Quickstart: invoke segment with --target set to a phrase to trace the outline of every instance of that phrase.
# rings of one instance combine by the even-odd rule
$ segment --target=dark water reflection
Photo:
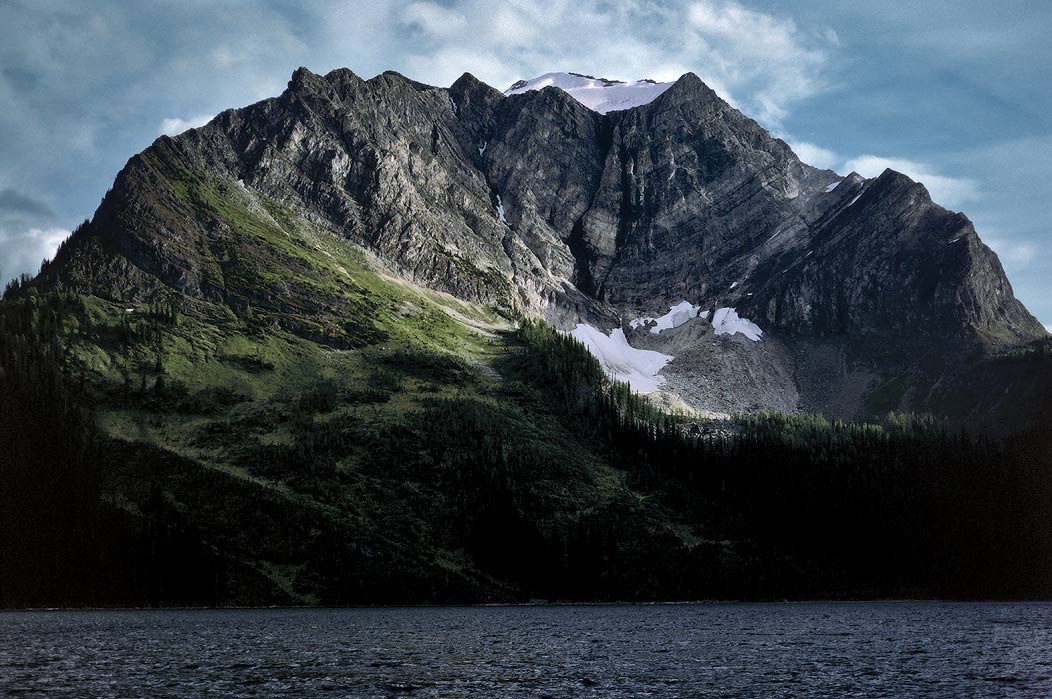
[[[397,609],[64,612],[0,613],[0,696],[181,697],[216,696],[487,697],[1052,697],[1052,604],[851,603],[833,604],[439,608]]]

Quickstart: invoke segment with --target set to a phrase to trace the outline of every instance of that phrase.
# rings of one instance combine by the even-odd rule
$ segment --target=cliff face
[[[304,314],[338,313],[338,302],[319,291],[315,270],[297,267],[297,255],[263,256],[244,230],[268,237],[290,224],[351,240],[405,279],[510,313],[539,314],[566,329],[581,321],[609,330],[639,316],[658,315],[684,298],[704,309],[732,307],[766,333],[759,344],[716,333],[701,316],[688,332],[637,337],[637,343],[674,354],[667,387],[697,409],[808,408],[844,415],[878,409],[868,398],[893,377],[905,376],[910,388],[880,409],[923,407],[920,395],[939,383],[962,356],[986,358],[1046,338],[1046,332],[1015,298],[995,254],[981,242],[968,218],[935,205],[922,185],[890,170],[873,180],[814,169],[689,73],[642,107],[598,114],[555,87],[506,96],[466,74],[448,89],[426,86],[390,72],[365,81],[346,69],[320,76],[299,68],[281,96],[221,114],[205,127],[160,140],[128,162],[91,222],[69,242],[41,279],[118,300],[148,300],[170,288],[188,295]]]

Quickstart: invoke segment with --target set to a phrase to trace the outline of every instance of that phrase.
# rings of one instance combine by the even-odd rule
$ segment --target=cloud
[[[401,19],[407,25],[415,28],[424,34],[437,37],[449,36],[466,27],[467,21],[464,16],[449,8],[430,2],[412,2],[401,14]]]
[[[839,156],[833,151],[809,142],[801,141],[792,141],[788,141],[791,148],[798,157],[805,163],[821,169],[833,169],[837,167],[841,161]]]
[[[805,141],[797,141],[786,135],[785,139],[801,161],[819,168],[832,169],[845,173],[854,171],[867,178],[878,177],[886,168],[900,172],[925,185],[935,202],[943,206],[955,208],[966,202],[980,200],[980,187],[974,179],[948,176],[939,173],[937,169],[929,164],[908,159],[870,155],[859,155],[845,160],[833,150]]]
[[[203,126],[213,119],[215,115],[201,115],[187,119],[175,117],[163,119],[159,127],[159,133],[164,135],[175,136],[189,129]]]
[[[54,218],[55,214],[46,204],[26,195],[20,193],[11,188],[0,189],[0,222],[9,217],[24,216],[47,220]]]
[[[999,258],[1010,268],[1019,268],[1026,267],[1038,257],[1039,251],[1038,246],[1030,242],[1018,242],[996,237],[983,236],[983,241],[997,253]]]
[[[61,242],[69,235],[70,231],[60,227],[40,228],[35,227],[23,228],[12,226],[0,221],[0,284],[23,273],[35,274],[45,258],[52,258]]]
[[[54,211],[44,202],[8,187],[0,190],[0,284],[11,278],[23,273],[36,273],[43,259],[52,257],[61,241],[69,235],[69,231],[61,226]]]
[[[1045,324],[1044,327],[1046,331],[1047,332],[1051,334],[1052,334],[1052,324]]]
[[[673,80],[689,70],[696,73],[724,98],[772,128],[787,116],[793,105],[826,89],[822,75],[840,41],[835,33],[822,28],[813,32],[800,30],[792,19],[750,9],[734,0],[699,0],[687,3],[659,3],[643,0],[612,4],[603,0],[555,0],[542,4],[519,1],[495,4],[487,0],[457,0],[451,3],[414,2],[405,6],[397,15],[396,26],[409,33],[412,41],[389,40],[405,46],[396,68],[421,81],[447,86],[466,70],[501,90],[517,80],[552,71],[569,70],[613,78]],[[390,28],[380,27],[376,31],[387,37]]]
[[[962,203],[978,199],[980,195],[977,183],[973,179],[950,177],[940,174],[927,164],[907,159],[869,155],[862,155],[846,161],[843,166],[844,171],[855,171],[867,178],[879,176],[884,170],[889,168],[902,173],[925,185],[935,202],[946,207],[953,208],[959,207]]]
[[[779,17],[747,8],[734,1],[704,0],[692,4],[687,12],[689,26],[695,31],[700,54],[716,62],[719,78],[733,90],[740,90],[747,94],[746,103],[760,119],[770,125],[778,124],[785,118],[792,103],[815,95],[825,87],[820,78],[829,61],[829,50],[839,46],[839,37],[831,29],[809,34],[800,30],[791,18]]]

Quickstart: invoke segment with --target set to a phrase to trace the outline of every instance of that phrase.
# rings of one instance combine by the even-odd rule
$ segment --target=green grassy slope
[[[223,600],[237,604],[269,599],[290,603],[520,599],[536,594],[562,595],[559,581],[534,579],[536,558],[555,558],[553,533],[577,530],[597,512],[624,506],[642,529],[665,533],[669,523],[625,484],[625,476],[579,441],[508,368],[508,358],[524,351],[510,321],[490,311],[398,280],[338,237],[317,230],[277,204],[254,195],[249,202],[235,184],[206,181],[190,173],[155,164],[155,170],[168,172],[166,208],[215,222],[224,235],[212,244],[213,255],[175,248],[178,256],[196,260],[209,287],[222,287],[216,299],[186,296],[157,283],[146,302],[27,288],[12,292],[7,311],[18,314],[20,306],[50,309],[63,342],[65,372],[93,411],[103,447],[102,498],[131,514],[140,514],[156,492],[191,524],[226,567]]]
[[[66,371],[93,409],[102,449],[102,499],[135,516],[157,493],[189,522],[226,568],[222,601],[234,603],[273,601],[296,604],[521,599],[537,594],[563,595],[560,581],[534,579],[537,557],[551,563],[555,543],[542,535],[575,531],[596,512],[621,507],[641,530],[667,531],[669,526],[659,508],[642,505],[624,477],[558,421],[534,390],[519,381],[511,359],[523,350],[520,339],[506,330],[482,331],[453,319],[432,296],[389,283],[359,268],[357,277],[377,291],[378,304],[413,308],[389,316],[373,344],[339,350],[272,327],[255,316],[237,319],[214,307],[188,314],[165,307],[132,308],[93,297],[34,296],[8,306],[42,306],[55,311],[64,336]],[[616,596],[636,594],[617,588]]]
[[[78,523],[89,523],[100,551],[91,565],[118,568],[134,560],[135,571],[93,573],[92,603],[189,601],[230,604],[314,604],[802,597],[1050,594],[1052,578],[1037,552],[1052,551],[1044,522],[1052,492],[1044,445],[991,445],[947,436],[925,421],[896,419],[882,425],[848,425],[807,417],[762,416],[713,426],[663,414],[606,377],[582,346],[537,322],[524,322],[406,283],[331,232],[318,230],[293,212],[232,182],[209,181],[167,162],[146,163],[156,186],[148,192],[156,219],[124,253],[97,221],[84,227],[35,281],[10,289],[0,309],[0,387],[13,386],[20,402],[44,384],[91,410],[95,431],[30,471],[0,470],[0,479],[26,484],[43,499],[77,480],[48,466],[74,452],[69,468],[92,474],[90,491],[105,513],[69,513],[70,527],[51,536],[78,542]],[[20,404],[0,402],[0,435],[30,454],[47,430],[19,423]],[[164,221],[190,216],[201,238],[189,242]],[[0,580],[0,604],[17,604],[27,587]],[[97,541],[123,528],[137,531],[123,549]],[[179,590],[152,582],[170,574],[179,567]],[[34,558],[23,541],[13,561]]]

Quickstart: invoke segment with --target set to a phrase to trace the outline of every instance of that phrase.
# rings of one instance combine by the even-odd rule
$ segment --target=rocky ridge
[[[934,204],[923,186],[890,169],[874,180],[813,168],[689,72],[646,104],[600,115],[555,86],[506,95],[466,74],[448,88],[429,87],[389,71],[366,81],[345,68],[320,77],[301,67],[280,96],[221,114],[204,127],[158,140],[123,169],[93,218],[43,271],[42,281],[124,301],[148,301],[171,289],[193,297],[310,315],[325,313],[327,300],[307,281],[271,279],[263,292],[231,273],[230,206],[277,225],[293,219],[317,232],[349,240],[413,282],[492,307],[507,315],[540,315],[565,330],[581,322],[606,330],[625,328],[630,342],[677,357],[663,371],[666,388],[696,410],[812,409],[840,416],[894,409],[944,410],[948,396],[988,361],[1045,340],[1047,333],[1016,299],[996,255],[982,243],[968,218]],[[763,340],[715,334],[704,317],[660,334],[631,331],[629,320],[660,314],[683,299],[706,309],[732,308],[764,330]],[[967,418],[985,414],[970,403],[956,409]]]

